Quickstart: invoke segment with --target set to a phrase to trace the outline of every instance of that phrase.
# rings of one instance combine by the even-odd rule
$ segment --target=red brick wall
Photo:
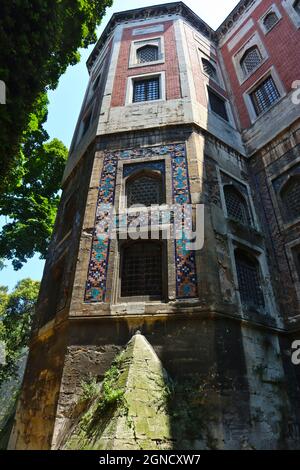
[[[207,101],[206,88],[207,84],[208,84],[226,98],[227,96],[226,91],[219,86],[218,84],[211,80],[202,72],[202,68],[200,62],[199,54],[198,50],[200,50],[213,58],[219,66],[217,57],[214,53],[210,53],[208,49],[202,45],[196,40],[194,35],[195,31],[187,25],[185,25],[185,32],[187,43],[189,56],[191,64],[192,70],[196,93],[196,97],[198,102],[204,106],[207,106]],[[219,70],[220,74],[221,72],[220,68]]]
[[[300,79],[300,58],[299,54],[300,32],[296,27],[281,4],[281,1],[268,0],[264,0],[255,10],[251,15],[255,25],[246,33],[229,53],[227,46],[228,40],[221,50],[235,99],[235,103],[240,119],[241,127],[246,128],[251,125],[249,115],[244,101],[243,94],[250,87],[251,87],[273,64],[287,92],[291,91],[291,85],[294,80]],[[255,31],[259,31],[258,32],[269,56],[268,60],[250,77],[241,86],[239,83],[232,58],[249,38],[251,38]],[[279,22],[268,34],[264,34],[258,22],[260,18],[274,2],[276,4],[283,18]],[[238,32],[245,24],[249,20],[248,16],[240,25],[239,29],[229,39],[230,42]]]
[[[180,79],[176,46],[174,26],[172,21],[161,22],[164,26],[164,33],[155,33],[144,35],[133,36],[132,31],[137,28],[126,28],[123,33],[113,90],[112,103],[112,107],[124,106],[125,102],[127,86],[127,80],[129,76],[165,71],[166,75],[166,99],[177,99],[181,98],[181,94]],[[132,41],[144,40],[164,35],[165,63],[151,66],[143,66],[128,68],[129,64],[130,49]],[[145,27],[146,29],[152,25],[148,24]],[[142,27],[139,24],[139,29]]]

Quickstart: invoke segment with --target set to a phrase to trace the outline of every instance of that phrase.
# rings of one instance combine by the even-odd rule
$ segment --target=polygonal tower
[[[26,372],[9,448],[20,449],[50,449],[77,447],[76,424],[88,409],[92,413],[99,400],[102,418],[84,431],[85,448],[156,449],[261,449],[298,448],[300,443],[299,370],[291,361],[291,345],[299,334],[300,238],[300,152],[299,108],[292,82],[300,77],[299,44],[300,9],[298,1],[242,0],[216,33],[180,1],[114,14],[87,62],[90,80],[77,124],[63,181],[63,193],[43,278]],[[190,226],[205,240],[202,250],[174,236],[174,216],[164,219],[160,207],[191,206]],[[135,224],[137,204],[144,216],[150,206],[156,210],[155,236],[149,237],[149,223],[139,223],[140,239],[133,240],[122,221],[129,209],[129,222]],[[89,385],[104,383],[98,395],[81,398]],[[116,215],[114,237],[107,227],[106,218],[114,208]],[[107,409],[101,403],[109,385],[113,389]],[[196,219],[198,205],[204,205],[205,218]]]

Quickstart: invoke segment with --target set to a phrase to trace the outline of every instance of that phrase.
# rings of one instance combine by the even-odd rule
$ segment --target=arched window
[[[278,22],[278,17],[276,13],[272,11],[271,12],[267,14],[263,20],[263,24],[266,30],[267,31],[271,30],[274,25]]]
[[[137,50],[137,61],[139,64],[151,62],[159,60],[158,59],[158,47],[153,45],[145,45]]]
[[[162,246],[160,243],[151,241],[139,241],[123,247],[121,258],[122,265],[121,272],[121,297],[148,297],[153,300],[157,300],[162,299],[163,293],[162,258]]]
[[[240,297],[242,302],[244,306],[259,308],[265,305],[261,286],[261,282],[260,267],[257,259],[243,250],[237,249],[235,252],[235,258],[237,273]]]
[[[130,207],[134,205],[150,207],[152,205],[159,205],[164,203],[164,194],[162,182],[162,177],[160,173],[142,172],[132,177],[127,180],[126,189],[127,202],[127,206]]]
[[[291,221],[295,219],[300,218],[300,176],[294,176],[286,183],[281,192],[281,197],[285,211],[286,219]]]
[[[293,7],[300,16],[300,0],[296,0],[293,5]]]
[[[210,61],[204,58],[202,58],[202,64],[204,73],[210,77],[212,79],[217,82],[218,81],[218,77],[216,69]]]
[[[246,200],[240,192],[235,187],[231,185],[224,186],[224,194],[226,203],[227,213],[229,217],[245,225],[251,225],[251,219]]]
[[[258,67],[262,60],[262,57],[259,50],[257,46],[253,46],[245,52],[243,56],[240,61],[240,64],[245,75],[249,74]]]

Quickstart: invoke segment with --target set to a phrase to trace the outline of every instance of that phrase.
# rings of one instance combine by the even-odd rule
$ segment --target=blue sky
[[[61,77],[58,88],[54,91],[49,92],[49,100],[50,100],[48,117],[46,128],[50,138],[56,137],[63,141],[65,145],[69,147],[88,81],[88,75],[86,67],[86,62],[94,46],[91,46],[86,50],[81,51],[81,62],[75,66],[68,68],[65,74]],[[186,0],[185,3],[206,22],[212,27],[216,29],[236,5],[238,0],[209,0]],[[26,264],[22,270],[15,272],[11,267],[10,263],[6,263],[7,267],[0,272],[0,284],[8,286],[10,291],[19,280],[28,277],[36,280],[40,280],[43,272],[44,262],[40,260],[37,255]],[[109,20],[112,14],[116,12],[126,10],[164,3],[164,0],[126,0],[126,2],[119,0],[115,0],[113,7],[108,9],[105,17],[102,23],[98,29],[98,38]]]

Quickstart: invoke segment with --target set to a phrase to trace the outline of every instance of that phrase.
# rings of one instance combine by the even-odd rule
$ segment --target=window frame
[[[265,35],[266,35],[271,32],[274,28],[279,23],[282,18],[282,16],[276,4],[272,4],[268,10],[260,17],[259,22],[261,29]],[[268,30],[266,27],[264,23],[264,22],[268,15],[272,14],[273,13],[277,16],[277,20]]]
[[[225,90],[225,87],[221,70],[217,61],[214,57],[207,52],[206,54],[197,44],[198,53],[198,57],[202,74],[214,83],[224,90]],[[208,75],[204,70],[202,60],[204,59],[211,63],[212,65],[216,70],[217,80],[215,80]]]
[[[246,247],[238,246],[234,250],[234,258],[238,289],[241,305],[244,310],[253,310],[261,313],[265,313],[266,307],[266,301],[265,294],[263,286],[263,275],[259,258],[255,253]],[[258,288],[262,296],[262,304],[253,304],[245,302],[242,297],[241,290],[239,274],[237,259],[237,254],[238,252],[243,256],[251,261],[253,260],[253,265],[257,265],[257,273],[259,282],[258,284]]]
[[[300,27],[300,15],[294,7],[294,0],[282,0],[282,5],[285,9],[288,15],[295,26],[298,30]]]
[[[140,302],[159,303],[163,303],[167,302],[168,294],[168,282],[167,245],[166,241],[161,238],[157,240],[153,240],[149,237],[148,239],[128,240],[119,240],[119,254],[118,273],[119,271],[118,280],[119,280],[118,285],[117,292],[118,302],[122,303],[126,302],[127,303],[135,304]],[[138,296],[122,296],[122,275],[124,259],[124,250],[128,247],[138,243],[146,243],[160,245],[161,251],[161,264],[162,294],[160,298],[158,295],[156,299],[155,296],[144,295]]]
[[[282,185],[280,189],[278,194],[280,199],[280,206],[281,204],[283,214],[282,214],[284,222],[289,225],[293,225],[299,222],[300,220],[300,214],[294,217],[289,218],[289,217],[285,215],[287,212],[287,206],[285,202],[283,197],[283,193],[291,183],[292,180],[295,180],[299,182],[299,188],[300,186],[300,174],[296,173],[298,174],[290,175],[290,176]]]
[[[156,36],[158,37],[149,38],[138,40],[133,40],[131,43],[128,68],[144,67],[151,66],[159,64],[163,64],[165,61],[165,59],[164,36]],[[138,63],[137,52],[140,48],[147,46],[147,45],[152,46],[156,46],[158,49],[158,60],[142,63]]]
[[[137,106],[139,105],[155,103],[166,100],[166,89],[165,76],[165,72],[159,72],[157,73],[152,73],[132,76],[128,77],[127,87],[126,100],[126,105],[132,105]],[[149,80],[152,78],[159,78],[159,89],[160,95],[159,99],[153,100],[141,101],[135,102],[133,101],[134,95],[134,83],[137,81]]]
[[[212,86],[208,85],[207,85],[206,89],[207,97],[207,105],[209,112],[216,116],[224,122],[233,127],[233,122],[234,122],[229,100],[225,97],[219,92],[215,90]],[[227,120],[225,119],[220,115],[214,111],[212,109],[210,103],[209,96],[209,92],[213,93],[214,94],[222,100],[224,101],[226,111],[228,119]]]
[[[249,228],[253,228],[254,224],[252,213],[251,209],[248,202],[246,198],[233,182],[231,183],[232,184],[228,183],[223,184],[223,192],[225,204],[226,212],[226,217],[230,220],[232,220],[240,224],[244,227]],[[226,191],[227,187],[229,189],[233,189],[241,200],[241,203],[245,203],[244,204],[246,211],[246,212],[245,216],[247,220],[246,223],[239,220],[230,215],[228,211],[228,208],[226,196]],[[248,193],[248,188],[244,185],[247,190]]]
[[[245,77],[247,77],[251,75],[260,67],[263,60],[260,50],[257,45],[254,45],[246,49],[239,62],[240,64],[240,66],[243,72]],[[245,63],[247,56],[253,51],[257,51],[258,53],[259,59],[260,59],[257,65],[255,66],[250,70],[248,70],[246,65],[245,64]]]
[[[247,81],[253,74],[257,72],[264,63],[268,60],[269,56],[265,47],[258,32],[255,32],[255,34],[243,44],[243,45],[232,57],[233,62],[238,79],[240,85]],[[247,51],[253,47],[257,47],[262,59],[259,65],[249,73],[245,74],[241,66],[241,60]]]
[[[126,202],[124,209],[130,209],[134,206],[128,206],[128,184],[143,177],[147,177],[158,180],[160,183],[161,187],[160,187],[162,203],[158,204],[153,204],[154,206],[158,206],[166,204],[166,193],[163,175],[158,171],[153,170],[145,168],[137,171],[125,178],[124,185],[124,202]],[[140,207],[145,207],[144,205]],[[146,207],[151,207],[150,205]],[[138,209],[138,206],[135,207]]]
[[[243,95],[246,106],[247,107],[251,123],[252,124],[264,116],[268,113],[286,96],[286,92],[284,87],[273,65],[269,70],[254,83],[249,89],[245,91]],[[261,113],[262,114],[257,115],[256,110],[252,101],[251,95],[258,87],[262,83],[270,76],[273,80],[275,85],[279,93],[279,98],[267,109]]]

